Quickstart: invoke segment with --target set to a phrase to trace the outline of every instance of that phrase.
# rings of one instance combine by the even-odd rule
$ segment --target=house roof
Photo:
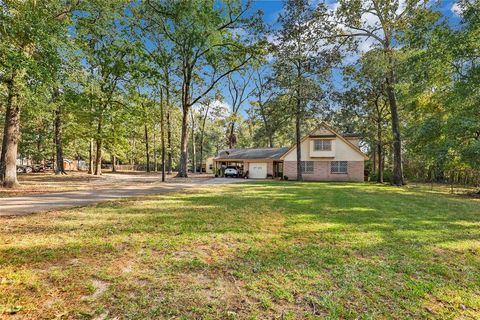
[[[220,151],[217,157],[214,158],[214,160],[241,160],[260,159],[279,160],[283,154],[289,150],[289,148],[286,147],[282,148],[260,148],[238,149],[229,149]]]
[[[347,138],[359,138],[360,136],[360,134],[354,133],[345,133],[341,134],[342,137]]]
[[[217,161],[226,160],[234,161],[233,160],[282,160],[287,154],[295,149],[296,145],[295,145],[290,148],[286,147],[278,148],[258,148],[236,149],[228,149],[220,151],[218,155],[213,159]],[[322,122],[318,127],[307,135],[301,140],[302,142],[316,132],[320,128],[325,128],[331,132],[331,134],[325,136],[334,137],[338,137],[342,140],[354,150],[360,154],[366,159],[369,158],[360,149],[349,141],[346,139],[359,136],[357,134],[349,133],[341,135],[324,122]]]

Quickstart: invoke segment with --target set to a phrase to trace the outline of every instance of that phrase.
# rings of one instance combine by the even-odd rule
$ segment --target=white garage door
[[[267,163],[250,163],[249,166],[249,178],[256,179],[265,179],[267,176]]]

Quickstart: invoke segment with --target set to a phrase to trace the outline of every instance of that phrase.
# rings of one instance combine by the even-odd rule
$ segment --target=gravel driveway
[[[29,196],[10,197],[0,198],[0,216],[7,216],[24,215],[57,209],[89,205],[101,202],[162,193],[178,191],[183,189],[207,185],[230,184],[244,181],[240,179],[213,178],[211,179],[188,179],[177,182],[172,181],[165,183],[158,183],[158,177],[154,178],[122,175],[120,178],[116,177],[110,177],[110,179],[118,179],[118,184],[116,188],[84,190],[77,191],[36,194]]]

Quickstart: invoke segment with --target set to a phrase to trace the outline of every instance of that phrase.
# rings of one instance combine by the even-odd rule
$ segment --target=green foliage
[[[426,167],[428,171],[436,172],[436,176],[443,177],[447,171],[469,169],[480,169],[480,155],[479,151],[480,131],[480,115],[478,105],[480,98],[478,92],[480,68],[476,65],[480,43],[478,14],[480,10],[478,4],[467,1],[460,1],[459,6],[462,16],[461,28],[456,30],[445,24],[438,25],[422,37],[423,41],[413,39],[410,44],[411,51],[415,53],[408,56],[410,68],[405,71],[410,76],[409,92],[410,106],[408,110],[413,115],[407,125],[410,140],[408,144],[409,158],[414,162],[419,162],[417,166]]]
[[[145,126],[149,134],[151,157],[160,155],[160,89],[163,93],[165,109],[171,119],[171,147],[167,150],[177,167],[183,148],[181,130],[187,130],[187,146],[191,149],[190,112],[184,112],[194,106],[195,134],[197,158],[203,133],[203,160],[227,146],[227,127],[234,122],[236,147],[291,146],[294,142],[296,112],[300,105],[301,135],[314,127],[319,118],[329,120],[342,132],[362,134],[363,148],[371,154],[370,168],[379,143],[383,146],[387,172],[392,166],[392,118],[387,107],[385,73],[394,67],[400,126],[403,137],[404,166],[411,178],[444,177],[447,170],[480,170],[479,59],[479,3],[466,0],[457,1],[462,23],[455,28],[442,18],[434,3],[422,1],[371,1],[341,0],[335,14],[336,21],[327,18],[332,13],[327,5],[303,0],[287,1],[278,21],[279,29],[263,25],[261,12],[255,12],[250,1],[152,1],[136,2],[111,0],[61,1],[26,1],[6,0],[0,2],[0,116],[4,118],[8,97],[8,82],[14,79],[21,115],[19,156],[37,161],[54,157],[54,111],[61,107],[63,127],[62,137],[65,158],[88,160],[90,139],[103,143],[104,157],[114,156],[122,163],[145,163]],[[253,95],[244,101],[248,107],[238,109],[228,116],[216,91],[228,80],[240,86],[241,78],[247,82],[247,91],[253,90]],[[389,44],[378,29],[382,21],[365,21],[365,12],[369,9],[384,21],[391,38]],[[341,67],[345,86],[338,93],[332,81],[332,66]],[[360,52],[359,45],[362,29],[374,32],[370,37],[374,44],[365,52]],[[200,130],[203,111],[196,106],[208,100],[216,101],[205,121],[205,131]],[[344,55],[358,53],[361,59],[352,64],[338,64]],[[254,71],[254,77],[244,76],[246,68]],[[272,43],[265,43],[267,34]],[[385,52],[386,43],[392,49]]]
[[[409,178],[428,180],[435,179],[442,182],[451,170],[478,169],[480,156],[478,152],[479,131],[478,95],[479,73],[477,65],[479,44],[478,31],[478,3],[469,1],[459,1],[458,5],[462,16],[461,28],[452,28],[446,20],[440,21],[441,14],[432,3],[417,1],[402,3],[398,1],[346,1],[341,1],[337,14],[344,26],[337,32],[354,32],[358,38],[381,26],[386,27],[395,41],[390,43],[393,48],[390,55],[386,54],[384,34],[379,33],[371,35],[375,43],[354,65],[346,67],[343,72],[347,86],[339,96],[340,108],[333,111],[330,117],[342,131],[360,131],[372,158],[367,168],[373,166],[381,132],[387,170],[392,166],[390,145],[393,138],[387,124],[392,120],[388,111],[380,117],[375,107],[376,103],[388,103],[386,76],[391,67],[390,63],[394,60],[395,80],[395,91],[397,96],[400,125],[404,139],[404,159],[403,164]],[[369,9],[380,19],[376,22],[366,21],[359,12]],[[377,125],[381,119],[381,129]]]
[[[10,76],[12,72],[20,72],[32,80],[48,79],[49,72],[57,66],[60,61],[58,53],[58,49],[61,42],[66,36],[66,28],[68,20],[61,17],[59,13],[65,10],[65,1],[28,1],[6,0],[0,3],[0,37],[3,39],[0,43],[0,74],[4,80]]]

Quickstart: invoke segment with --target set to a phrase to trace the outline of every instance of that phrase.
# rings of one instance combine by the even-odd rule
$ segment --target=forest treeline
[[[480,7],[479,1],[463,0],[454,3],[455,19],[444,14],[438,3],[430,1],[368,0],[341,0],[335,3],[287,0],[276,20],[270,23],[252,2],[236,0],[143,1],[111,0],[2,0],[0,4],[0,117],[3,121],[0,166],[0,178],[3,186],[9,188],[17,186],[17,160],[26,159],[36,162],[53,160],[57,174],[63,172],[64,159],[85,160],[91,174],[101,175],[103,164],[141,164],[148,170],[157,168],[165,174],[174,171],[181,177],[199,170],[204,159],[225,148],[290,146],[321,121],[328,121],[341,132],[359,134],[370,158],[367,167],[372,180],[402,185],[408,180],[479,183],[480,155]]]

